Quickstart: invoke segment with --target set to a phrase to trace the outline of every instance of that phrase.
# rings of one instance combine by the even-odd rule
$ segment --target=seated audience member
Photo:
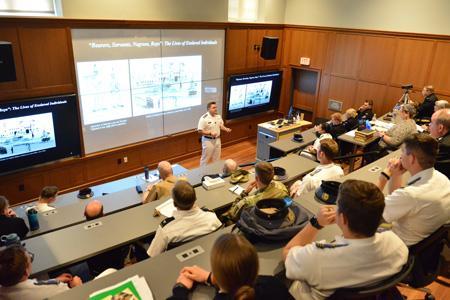
[[[281,280],[273,276],[259,276],[259,263],[256,248],[241,235],[227,233],[221,236],[216,240],[210,255],[210,260],[212,272],[207,271],[197,266],[185,267],[181,271],[176,284],[173,288],[173,295],[167,299],[173,300],[178,299],[189,299],[189,292],[193,287],[194,282],[212,285],[218,290],[214,300],[229,299],[293,299],[288,290]]]
[[[0,237],[4,235],[9,235],[7,234],[16,233],[22,240],[26,236],[29,231],[29,229],[23,219],[17,217],[14,211],[9,207],[9,203],[6,197],[0,195]]]
[[[331,119],[328,125],[326,131],[330,133],[333,137],[335,139],[346,132],[346,130],[343,124],[342,115],[341,113],[334,113],[331,115]]]
[[[434,95],[434,90],[433,86],[429,85],[430,86],[425,86],[422,91],[422,95],[424,96],[424,99],[422,103],[418,105],[416,119],[430,119],[434,111],[435,102],[438,100],[435,94]]]
[[[172,167],[170,163],[166,161],[161,161],[157,167],[161,181],[156,183],[152,185],[149,185],[143,195],[143,203],[146,203],[160,199],[170,197],[171,191],[175,183],[178,179],[173,173]]]
[[[381,190],[388,184],[388,195],[385,200],[386,206],[382,217],[393,226],[393,231],[409,246],[416,244],[431,234],[450,220],[450,181],[446,176],[433,168],[437,154],[438,144],[434,138],[424,133],[418,133],[407,138],[404,142],[400,159],[393,159],[389,161],[388,166],[380,175],[378,185]],[[409,172],[411,176],[404,187],[402,181],[402,176],[405,172]]]
[[[291,196],[300,196],[300,195],[314,190],[318,188],[321,184],[322,180],[335,180],[344,175],[344,173],[341,167],[333,163],[333,158],[337,155],[339,151],[337,143],[331,139],[322,139],[320,143],[319,149],[317,153],[317,158],[320,163],[313,171],[303,177],[303,179],[297,181],[291,186],[290,190]]]
[[[444,161],[450,160],[450,109],[442,109],[435,112],[432,116],[429,127],[430,135],[437,139],[438,143],[438,153],[436,159],[436,163],[435,168],[439,171],[444,174],[450,179],[450,170],[448,162],[445,165]]]
[[[346,131],[347,132],[356,129],[358,126],[358,117],[357,119],[358,114],[356,110],[352,108],[348,108],[350,109],[347,109],[344,115],[344,120],[343,124]]]
[[[82,285],[81,279],[77,276],[73,276],[69,274],[63,274],[53,279],[41,281],[34,279],[29,279],[30,274],[31,275],[33,256],[20,246],[14,245],[6,248],[0,251],[0,299],[16,299],[39,300],[48,298],[68,290],[71,288]]]
[[[404,243],[393,232],[387,231],[377,234],[377,229],[380,223],[384,207],[384,196],[377,186],[368,182],[357,180],[348,180],[340,185],[337,201],[337,206],[322,206],[317,215],[310,220],[310,224],[306,225],[284,248],[283,255],[285,261],[286,275],[288,279],[296,280],[290,290],[296,299],[324,299],[332,294],[338,288],[360,287],[374,284],[387,278],[399,272],[407,261],[408,255],[408,250]],[[320,229],[334,223],[342,230],[342,236],[337,236],[333,242],[314,242]]]
[[[221,177],[226,178],[224,177],[229,177],[232,173],[238,169],[238,166],[236,162],[232,159],[228,159],[226,160],[225,160],[223,168],[222,175]]]
[[[367,120],[371,121],[374,115],[373,110],[373,100],[366,100],[362,106],[361,105],[357,112],[357,118],[359,121],[363,120],[363,121]]]
[[[247,207],[253,206],[259,201],[263,199],[276,198],[283,199],[289,195],[288,191],[283,183],[273,180],[274,174],[273,166],[268,162],[260,161],[255,166],[255,180],[249,184],[245,190],[237,197],[228,211],[222,215],[225,221],[236,221],[238,220],[243,209]],[[256,193],[250,194],[253,189],[256,189]]]
[[[301,153],[305,152],[314,157],[307,157],[316,160],[316,156],[318,149],[319,149],[321,140],[328,139],[332,139],[334,138],[330,134],[326,132],[326,123],[322,123],[317,125],[313,128],[317,137],[314,142],[313,145],[308,145]]]
[[[173,217],[167,218],[163,220],[157,230],[154,238],[147,252],[151,258],[165,251],[170,243],[177,243],[191,240],[199,236],[205,235],[214,231],[222,225],[215,213],[203,210],[195,205],[196,197],[195,190],[186,180],[178,180],[172,190],[172,196],[174,204],[177,210],[173,213]]]
[[[379,143],[373,143],[366,149],[369,151],[379,151],[379,154],[375,154],[367,157],[367,161],[371,162],[387,154],[387,149],[394,149],[400,146],[407,137],[417,132],[417,127],[415,122],[412,118],[415,113],[415,107],[411,104],[403,104],[398,112],[399,115],[395,118],[395,125],[385,132],[377,132],[376,135],[380,137]]]
[[[124,259],[127,254],[128,247],[120,247],[100,254],[88,259],[87,262],[92,276],[95,277],[100,276],[104,271],[109,270],[115,270],[120,269],[124,267]],[[100,201],[96,200],[92,200],[86,205],[84,214],[87,221],[93,220],[97,218],[103,217],[103,205]]]
[[[47,186],[42,189],[38,202],[34,208],[41,213],[49,211],[55,209],[54,207],[49,205],[50,204],[54,202],[55,202],[58,192],[58,188],[55,186]]]

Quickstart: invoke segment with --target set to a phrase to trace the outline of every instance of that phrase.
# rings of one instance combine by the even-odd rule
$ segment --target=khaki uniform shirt
[[[175,184],[178,179],[176,176],[172,175],[161,181],[153,185],[150,190],[148,194],[142,203],[146,203],[171,196],[171,192]]]

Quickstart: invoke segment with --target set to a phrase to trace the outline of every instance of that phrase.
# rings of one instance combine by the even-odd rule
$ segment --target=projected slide
[[[236,85],[231,87],[230,92],[229,109],[232,110],[239,109],[247,107],[256,106],[269,103],[270,102],[270,98],[272,86],[272,80],[266,81],[253,83],[242,85]]]
[[[197,128],[198,118],[206,111],[206,104],[211,101],[221,103],[223,87],[224,42],[225,36],[224,30],[164,29],[100,29],[72,29],[72,40],[79,94],[84,149],[87,154]]]
[[[12,156],[29,153],[37,151],[56,147],[55,133],[53,126],[53,120],[52,113],[45,113],[43,114],[39,114],[21,117],[0,120],[0,159]]]
[[[183,56],[181,57],[171,57],[138,59],[86,62],[78,62],[77,67],[83,112],[83,123],[86,125],[125,118],[179,109],[187,107],[201,105],[201,78],[202,56]]]

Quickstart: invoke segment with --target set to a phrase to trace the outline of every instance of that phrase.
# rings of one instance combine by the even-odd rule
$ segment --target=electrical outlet
[[[123,158],[123,162],[126,163],[128,162],[128,157],[126,156],[124,157]]]
[[[53,210],[46,212],[41,215],[45,216],[49,216],[57,213],[57,211],[58,210],[54,209]]]
[[[201,246],[197,246],[192,248],[191,248],[183,252],[176,254],[176,256],[180,262],[182,262],[192,258],[205,252],[203,248]]]
[[[98,222],[91,223],[84,226],[84,229],[87,230],[97,227],[102,225],[102,222],[100,221],[96,221]]]

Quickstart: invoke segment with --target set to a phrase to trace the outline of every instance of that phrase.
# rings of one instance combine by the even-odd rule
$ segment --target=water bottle
[[[366,120],[366,124],[364,125],[366,125],[366,129],[371,130],[371,125],[369,121],[370,120]]]
[[[34,231],[39,229],[40,227],[39,225],[38,214],[37,210],[35,208],[31,208],[27,210],[27,215],[30,228],[31,231]]]
[[[146,181],[150,180],[149,179],[149,169],[150,168],[146,167],[144,169],[144,176]]]

